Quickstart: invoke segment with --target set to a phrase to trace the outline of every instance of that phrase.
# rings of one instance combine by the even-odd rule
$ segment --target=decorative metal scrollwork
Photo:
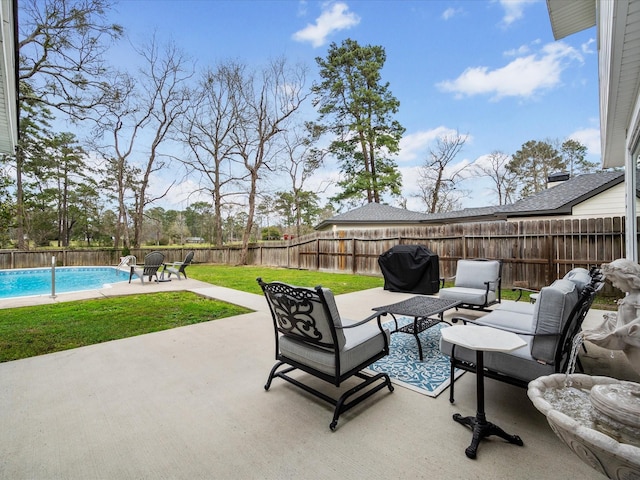
[[[297,334],[316,341],[322,341],[323,336],[314,317],[314,307],[321,304],[320,299],[317,293],[311,290],[303,289],[293,289],[286,285],[278,284],[270,284],[267,293],[275,314],[278,324],[279,330],[285,333]],[[316,314],[324,315],[322,311],[315,311]]]

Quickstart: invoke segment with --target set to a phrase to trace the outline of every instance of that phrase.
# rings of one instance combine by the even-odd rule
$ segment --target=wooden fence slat
[[[525,285],[531,288],[541,288],[575,267],[588,267],[605,263],[625,255],[625,217],[604,218],[544,220],[522,220],[514,222],[484,222],[360,230],[347,230],[336,232],[319,232],[299,238],[265,243],[250,246],[248,264],[372,275],[381,275],[377,261],[380,255],[395,245],[422,244],[440,256],[440,277],[454,276],[457,259],[466,258],[497,258],[503,260],[503,286]],[[51,256],[55,254],[58,265],[117,265],[121,254],[118,249],[57,249],[29,251],[0,250],[0,269],[50,266]],[[181,261],[189,250],[194,250],[197,263],[239,264],[241,248],[237,245],[220,247],[167,248],[149,247],[130,250],[140,260],[153,249],[162,251],[168,261]]]

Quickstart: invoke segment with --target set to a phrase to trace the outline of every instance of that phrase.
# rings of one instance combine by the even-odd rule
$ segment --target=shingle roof
[[[431,215],[422,223],[448,223],[452,221],[470,221],[504,219],[509,217],[547,215],[564,215],[571,214],[573,206],[610,188],[615,185],[624,181],[624,171],[606,171],[577,176],[509,205],[489,207],[469,208],[458,211]]]
[[[388,223],[417,223],[428,218],[427,214],[421,213],[377,203],[370,203],[363,206],[328,219],[319,224],[315,229],[321,229],[329,225],[352,224],[356,224],[360,223],[364,224],[373,223],[383,224]]]
[[[624,181],[624,171],[606,171],[596,173],[579,175],[569,180],[525,198],[502,208],[500,212],[508,215],[519,214],[526,214],[534,212],[540,215],[552,213],[559,213],[570,214],[573,206],[615,185]]]
[[[605,171],[589,174],[585,174],[574,177],[566,181],[509,205],[471,208],[445,213],[427,214],[376,203],[371,203],[336,216],[320,223],[315,229],[322,229],[331,225],[350,224],[373,224],[450,223],[454,222],[504,219],[509,217],[547,215],[561,215],[571,214],[573,206],[624,181],[624,171]]]
[[[426,214],[426,221],[436,221],[460,219],[472,219],[482,217],[493,216],[504,207],[498,206],[484,206],[486,207],[466,208],[461,210],[443,213]]]

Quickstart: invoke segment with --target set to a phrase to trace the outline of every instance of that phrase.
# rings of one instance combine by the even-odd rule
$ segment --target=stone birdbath
[[[567,374],[554,374],[536,379],[529,384],[528,395],[537,409],[546,416],[548,422],[554,432],[580,459],[609,478],[623,480],[640,479],[640,442],[640,437],[632,438],[634,427],[636,436],[639,428],[627,425],[600,412],[592,403],[592,396],[599,390],[605,389],[604,395],[614,387],[618,388],[633,387],[619,397],[627,400],[618,405],[619,411],[623,411],[622,405],[628,407],[625,413],[637,422],[640,418],[640,383],[624,382],[608,377],[574,374],[570,375],[571,386],[567,386]],[[609,436],[613,432],[615,436]]]

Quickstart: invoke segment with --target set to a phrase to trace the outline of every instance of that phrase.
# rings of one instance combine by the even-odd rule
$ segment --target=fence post
[[[355,236],[352,240],[352,272],[354,275],[357,274],[357,265],[356,244],[356,240]]]
[[[552,244],[549,234],[546,239],[547,262],[547,280],[546,284],[550,286],[557,277],[557,275],[554,271],[553,253]]]

